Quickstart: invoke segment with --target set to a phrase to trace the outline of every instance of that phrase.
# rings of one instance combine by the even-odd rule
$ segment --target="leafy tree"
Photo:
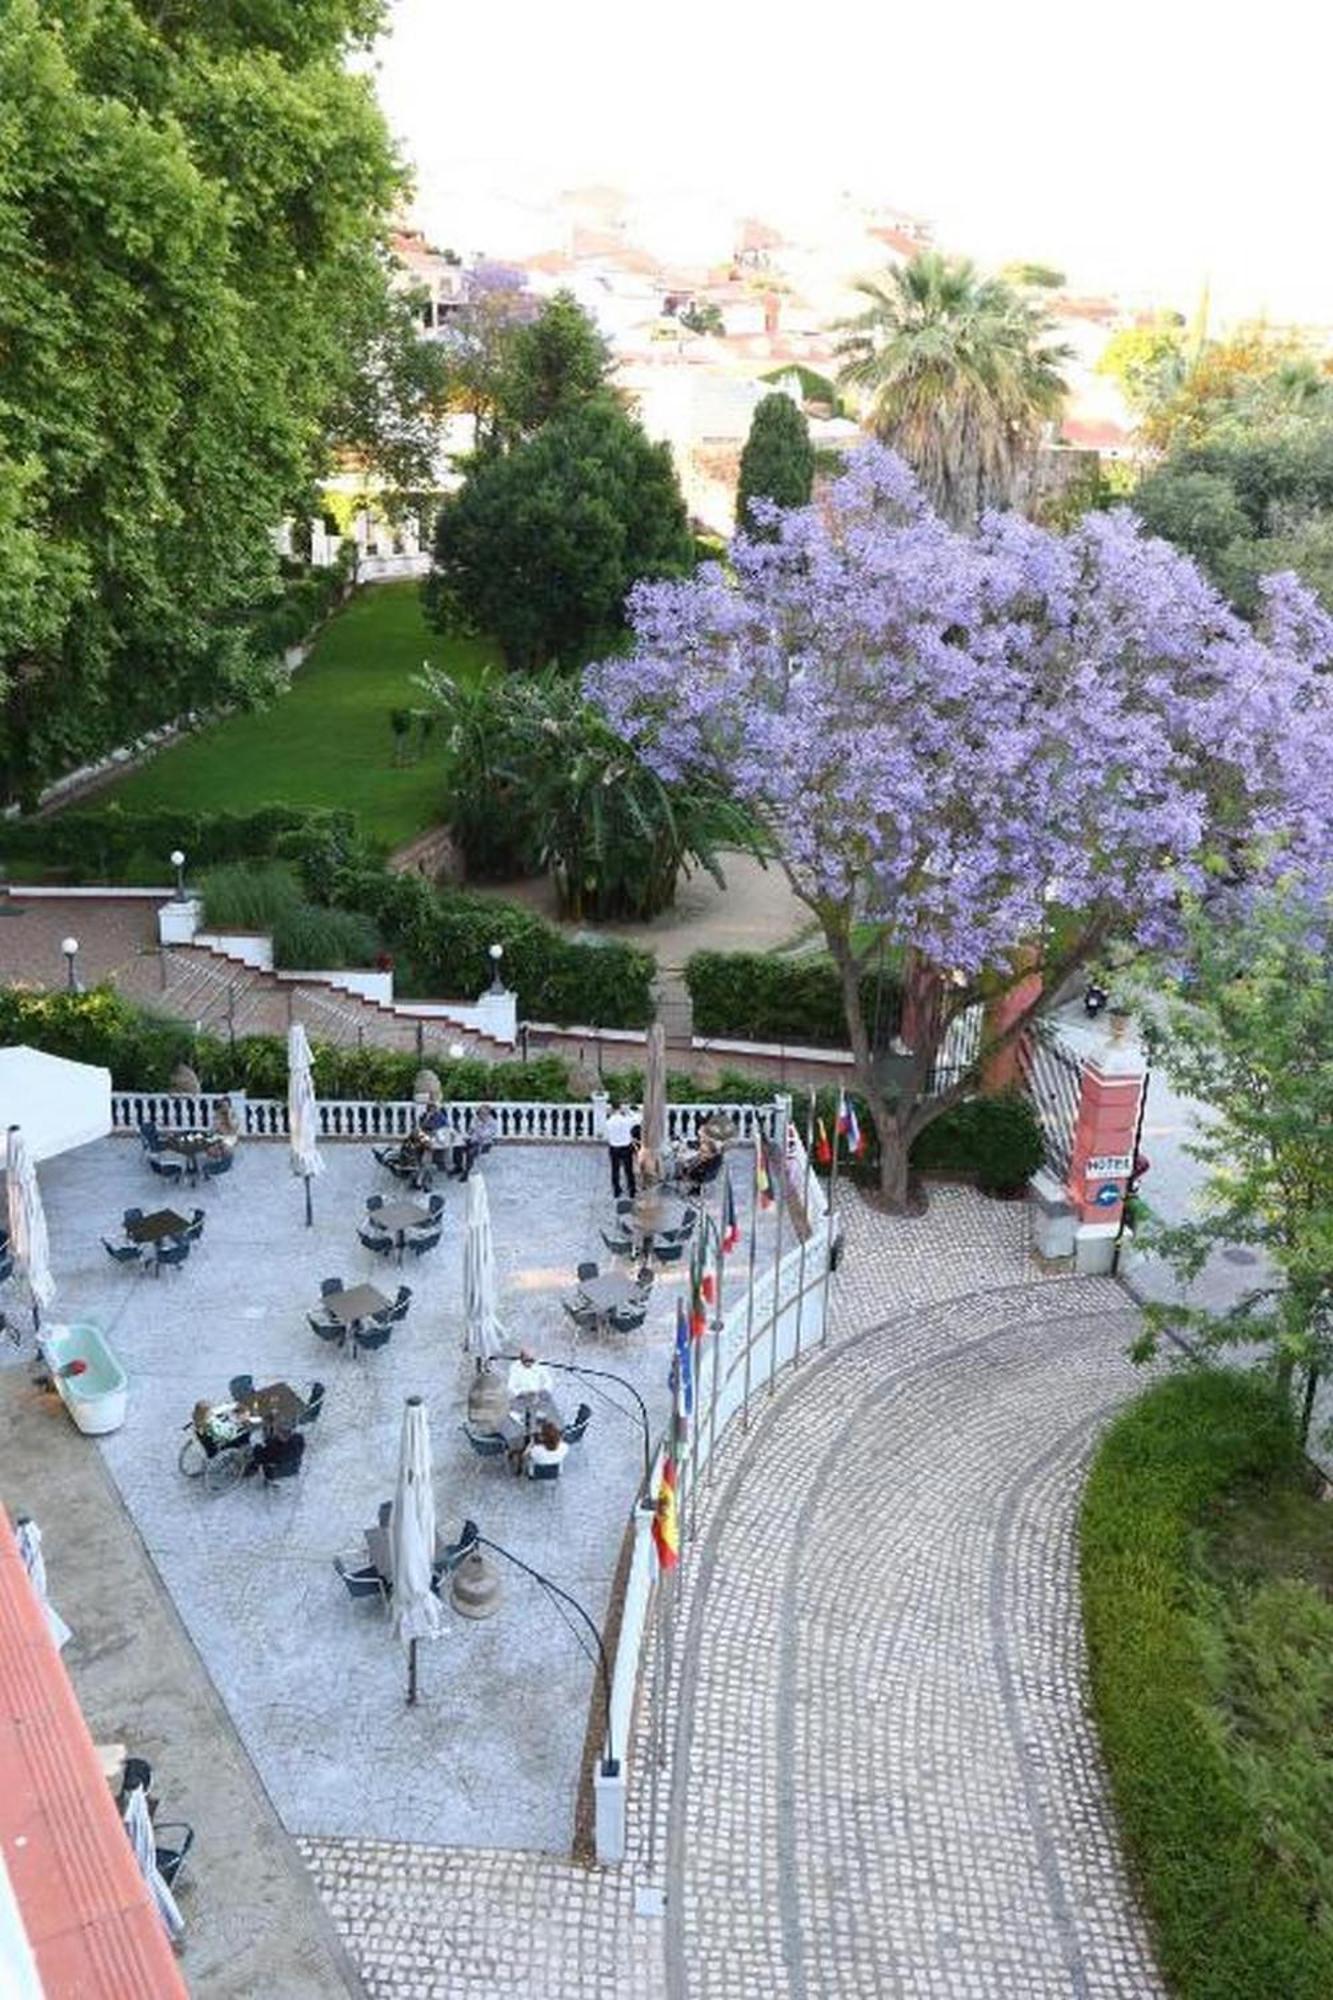
[[[1163,470],[1144,479],[1134,493],[1134,507],[1148,531],[1170,541],[1200,562],[1214,576],[1229,547],[1249,536],[1252,526],[1231,482],[1216,472]]]
[[[1276,396],[1280,403],[1283,385],[1303,384],[1306,379],[1297,364],[1303,355],[1299,342],[1289,336],[1277,335],[1261,324],[1243,327],[1223,340],[1198,342],[1186,366],[1164,381],[1165,392],[1146,406],[1139,432],[1145,444],[1161,453],[1200,444],[1226,419],[1253,409],[1255,402]]]
[[[570,292],[562,289],[548,301],[534,319],[515,328],[500,391],[502,420],[523,436],[531,436],[546,423],[604,389],[612,364],[610,349],[594,323]]]
[[[689,331],[701,335],[725,335],[725,322],[721,309],[715,301],[691,301],[678,315],[679,323]]]
[[[1052,342],[1052,323],[1044,309],[1000,279],[982,277],[970,262],[927,250],[876,280],[863,280],[857,288],[868,301],[863,312],[842,324],[840,383],[865,395],[876,434],[908,458],[936,508],[959,526],[975,521],[984,507],[1011,499],[1018,473],[1045,423],[1056,416],[1067,388],[1060,371],[1071,351]]]
[[[488,675],[469,687],[436,670],[422,679],[443,712],[449,823],[467,858],[470,874],[552,871],[564,914],[579,919],[645,919],[671,905],[682,870],[701,865],[723,885],[718,848],[755,845],[751,822],[714,782],[700,778],[668,784],[614,732],[573,681],[552,673],[518,682]]]
[[[378,374],[383,436],[402,330],[388,304],[384,230],[401,178],[368,77],[350,74],[344,58],[376,33],[383,13],[376,0],[321,0],[300,7],[221,0],[7,0],[0,46],[0,347],[5,359],[0,448],[0,791],[27,796],[50,774],[186,707],[262,693],[268,670],[246,639],[247,609],[269,596],[278,577],[271,529],[288,509],[306,503],[345,421],[349,442],[378,448],[363,378]]]
[[[1207,1106],[1209,1114],[1185,1149],[1206,1168],[1199,1214],[1173,1227],[1149,1224],[1146,1238],[1185,1281],[1197,1277],[1212,1252],[1234,1244],[1252,1247],[1265,1256],[1272,1274],[1223,1313],[1177,1305],[1153,1307],[1142,1351],[1150,1353],[1163,1326],[1189,1325],[1209,1344],[1260,1342],[1268,1348],[1285,1388],[1297,1363],[1326,1370],[1333,1355],[1333,1007],[1333,947],[1326,919],[1312,931],[1309,912],[1284,900],[1264,903],[1244,925],[1192,922],[1189,989],[1146,1018],[1154,1054],[1178,1088]]]
[[[1170,401],[1179,388],[1188,367],[1188,341],[1183,321],[1177,313],[1156,314],[1148,324],[1121,328],[1114,333],[1096,363],[1097,372],[1116,380],[1130,409],[1140,416]]]
[[[631,600],[634,652],[590,669],[585,684],[608,718],[669,783],[697,773],[727,787],[753,817],[815,918],[839,973],[857,1079],[880,1137],[882,1198],[903,1203],[911,1142],[972,1087],[968,1078],[932,1098],[927,1083],[948,1029],[964,1009],[1015,988],[1038,953],[1046,982],[988,1042],[997,1050],[1018,1036],[1070,975],[1119,939],[1157,947],[1176,936],[1182,894],[1225,896],[1243,872],[1316,876],[1333,858],[1333,763],[1326,752],[1333,711],[1333,624],[1289,578],[1269,582],[1263,637],[1233,616],[1185,557],[1142,535],[1128,511],[1092,515],[1063,539],[1010,514],[988,516],[975,536],[954,531],[929,509],[903,461],[869,444],[819,506],[785,514],[777,546],[735,541],[729,566],[706,565],[693,580],[641,586]],[[878,1064],[861,995],[861,977],[882,947],[903,953],[905,1055],[890,1079]]]
[[[455,408],[474,417],[476,450],[479,457],[494,456],[506,442],[506,392],[514,345],[518,333],[535,318],[541,307],[527,287],[524,273],[502,264],[485,262],[474,266],[466,275],[463,306],[445,330],[441,343],[447,362],[449,400]]]
[[[690,567],[692,549],[683,502],[666,444],[654,444],[611,396],[603,394],[576,405],[505,456],[480,463],[439,515],[427,608],[443,630],[465,623],[496,636],[510,667],[533,668],[554,660],[575,665],[622,628],[626,593],[637,580],[682,573]]]
[[[777,530],[751,513],[751,502],[757,499],[784,508],[806,505],[811,497],[815,466],[814,452],[805,415],[789,396],[777,391],[763,397],[756,407],[740,463],[736,513],[737,526],[744,531],[769,539]]]
[[[1000,275],[1006,282],[1016,286],[1040,290],[1061,290],[1067,281],[1067,274],[1057,267],[1037,262],[1020,261],[1008,264],[1002,268]]]

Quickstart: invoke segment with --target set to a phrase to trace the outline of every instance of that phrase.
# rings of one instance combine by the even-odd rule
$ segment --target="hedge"
[[[692,1004],[696,1034],[755,1041],[847,1048],[848,1038],[839,977],[830,959],[817,953],[790,958],[758,953],[697,952],[686,962],[685,977]],[[877,1005],[882,1018],[895,1022],[900,1002],[897,979],[888,971],[881,982],[878,973],[866,973],[861,982],[862,1003],[868,1023],[875,1022]]]
[[[1210,1563],[1209,1531],[1283,1489],[1300,1487],[1300,1461],[1290,1416],[1267,1383],[1252,1375],[1196,1368],[1158,1384],[1119,1418],[1101,1443],[1084,1495],[1080,1535],[1082,1598],[1094,1708],[1125,1839],[1155,1926],[1159,1960],[1176,2000],[1326,2000],[1333,1991],[1333,1923],[1326,1860],[1330,1841],[1327,1662],[1333,1641],[1333,1614],[1323,1593],[1289,1576],[1264,1579],[1251,1571],[1248,1555],[1225,1582]],[[1276,1602],[1288,1607],[1276,1621],[1255,1611]]]
[[[176,848],[185,852],[190,873],[211,865],[273,856],[294,836],[318,836],[327,842],[351,843],[356,837],[355,816],[346,811],[269,806],[242,815],[167,808],[128,810],[113,802],[102,808],[67,811],[51,817],[0,819],[0,858],[12,875],[14,863],[34,863],[47,870],[72,871],[79,882],[171,884],[170,855]]]

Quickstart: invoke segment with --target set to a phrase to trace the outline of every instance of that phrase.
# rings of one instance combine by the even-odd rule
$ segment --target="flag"
[[[736,1249],[740,1240],[740,1233],[729,1169],[724,1174],[721,1237],[721,1246],[724,1255],[729,1254]]]
[[[673,1419],[678,1430],[686,1430],[693,1410],[693,1368],[688,1321],[683,1297],[677,1297],[675,1349],[671,1375],[674,1402]]]
[[[863,1146],[863,1139],[853,1104],[844,1091],[840,1090],[837,1123],[837,1130],[840,1136],[845,1136],[850,1154],[859,1154]]]
[[[817,1129],[817,1138],[815,1148],[815,1157],[817,1164],[826,1167],[830,1165],[832,1160],[832,1149],[824,1122],[821,1118],[816,1121]]]
[[[757,1205],[762,1212],[772,1208],[774,1201],[773,1193],[765,1156],[766,1150],[766,1143],[761,1134],[756,1143],[756,1172],[755,1181]]]
[[[702,1265],[702,1232],[698,1232],[698,1238],[690,1268],[690,1292],[689,1327],[691,1338],[701,1340],[707,1329],[706,1298]]]
[[[676,1491],[677,1478],[674,1460],[668,1454],[663,1463],[652,1529],[652,1537],[661,1569],[668,1570],[677,1566],[679,1551],[679,1530]]]

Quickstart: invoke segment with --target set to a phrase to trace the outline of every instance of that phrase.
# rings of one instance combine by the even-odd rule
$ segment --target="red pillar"
[[[1044,988],[1041,972],[1034,967],[1023,973],[1014,985],[986,1005],[983,1023],[983,1051],[994,1044],[1010,1025],[1035,1003]],[[983,1057],[981,1087],[984,1094],[993,1095],[1020,1086],[1019,1057],[1021,1036],[1015,1035],[1006,1045]]]
[[[1085,1272],[1110,1270],[1128,1182],[1132,1174],[1134,1147],[1147,1071],[1139,1051],[1114,1035],[1109,1044],[1084,1061],[1080,1102],[1074,1127],[1067,1191],[1076,1216],[1076,1265]]]

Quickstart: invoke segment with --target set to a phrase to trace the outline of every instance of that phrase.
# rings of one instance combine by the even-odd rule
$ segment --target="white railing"
[[[169,1092],[112,1091],[112,1129],[132,1132],[147,1122],[167,1131],[209,1129],[220,1097],[229,1095],[248,1138],[287,1138],[287,1101],[219,1092],[191,1095]],[[447,1102],[439,1106],[450,1132],[466,1132],[483,1101],[489,1102],[497,1120],[500,1138],[561,1143],[600,1143],[593,1104],[586,1102],[476,1100]],[[318,1108],[321,1139],[373,1140],[403,1139],[416,1128],[423,1106],[415,1100],[319,1100]],[[673,1141],[691,1138],[705,1119],[724,1112],[734,1121],[741,1141],[772,1131],[776,1114],[774,1105],[707,1104],[668,1105],[668,1135]]]
[[[743,1289],[724,1314],[722,1327],[705,1336],[695,1363],[694,1407],[687,1458],[677,1473],[682,1560],[688,1560],[687,1529],[692,1533],[697,1484],[736,1417],[748,1420],[750,1400],[824,1340],[829,1262],[836,1238],[824,1188],[809,1167],[804,1147],[785,1117],[785,1100],[772,1108],[786,1130],[785,1163],[788,1185],[808,1224],[808,1233],[784,1250],[780,1260]],[[597,1859],[611,1865],[625,1859],[631,1730],[650,1616],[662,1601],[653,1588],[660,1570],[650,1531],[652,1509],[636,1509],[634,1546],[626,1585],[611,1688],[609,1745],[617,1766],[613,1777],[597,1771],[594,1780]],[[656,1453],[651,1489],[656,1498],[666,1446]],[[772,1225],[787,1235],[787,1215]]]

